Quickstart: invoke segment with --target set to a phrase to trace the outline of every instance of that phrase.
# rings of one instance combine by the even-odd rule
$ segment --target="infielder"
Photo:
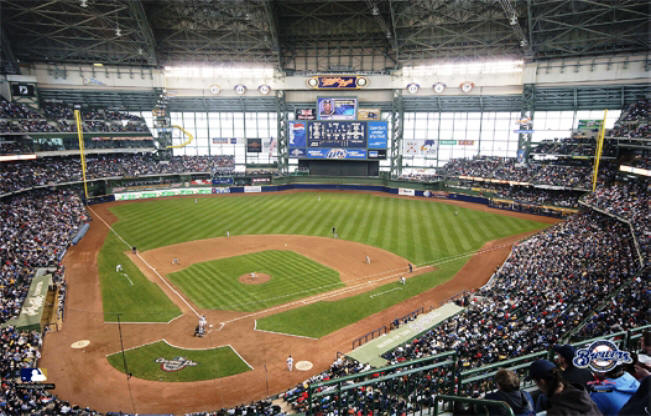
[[[400,281],[401,284],[404,285],[406,284],[406,278],[403,276],[401,276]]]
[[[289,372],[292,372],[293,366],[293,359],[291,353],[286,360],[287,366]]]
[[[123,269],[121,264],[117,264],[115,270],[115,271],[119,273],[120,271],[121,273]]]

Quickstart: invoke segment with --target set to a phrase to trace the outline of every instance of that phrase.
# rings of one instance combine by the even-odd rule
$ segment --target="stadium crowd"
[[[43,115],[24,104],[12,103],[2,99],[0,103],[0,132],[76,132],[76,126],[74,119],[73,106],[59,103],[45,103],[42,108]],[[84,123],[84,130],[90,132],[141,132],[149,134],[149,130],[144,120],[140,117],[125,112],[103,109],[82,109],[82,116]]]
[[[131,177],[156,174],[170,174],[190,172],[214,172],[234,169],[234,156],[205,156],[197,157],[181,156],[173,157],[168,161],[158,161],[154,156],[146,154],[111,154],[109,155],[99,155],[87,158],[87,178],[91,179],[120,176]],[[16,162],[4,165],[0,177],[0,194],[11,192],[33,187],[81,180],[80,163],[78,157],[62,157],[60,158],[50,158]]]
[[[583,198],[583,202],[589,205],[597,208],[630,222],[635,232],[638,243],[647,260],[651,257],[651,229],[649,225],[649,189],[650,183],[648,179],[640,178],[637,180],[619,183],[609,187],[600,187],[593,193],[588,194]]]
[[[632,104],[625,110],[621,114],[619,119],[615,124],[614,128],[609,132],[609,136],[628,138],[647,138],[651,137],[651,126],[649,123],[649,99],[642,99]]]
[[[449,177],[467,176],[511,181],[543,185],[587,189],[591,186],[592,178],[592,167],[585,164],[566,162],[518,164],[515,158],[481,157],[470,159],[456,159],[449,162],[444,168]],[[613,170],[607,164],[601,164],[604,168],[600,169],[599,181],[603,183],[609,181],[613,174]]]

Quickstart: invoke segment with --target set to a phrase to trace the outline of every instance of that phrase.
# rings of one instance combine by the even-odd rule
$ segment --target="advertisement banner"
[[[371,121],[376,120],[374,121],[380,120],[381,111],[380,108],[359,108],[358,113],[358,120],[364,120]]]
[[[426,140],[408,140],[404,142],[403,154],[407,156],[435,156],[437,152],[436,140],[432,139]]]
[[[315,120],[316,118],[316,111],[313,107],[308,109],[296,109],[295,112],[295,116],[296,120]]]
[[[212,144],[219,144],[223,145],[228,144],[237,144],[237,138],[212,138]]]
[[[473,146],[475,141],[473,140],[458,140],[457,143],[458,145],[467,146]]]
[[[230,192],[230,188],[226,187],[213,187],[212,189],[212,193],[215,194],[229,194]]]
[[[339,160],[348,159],[363,160],[367,158],[367,151],[364,149],[353,149],[331,148],[320,148],[316,149],[307,149],[306,154],[306,158],[315,159],[326,159]]]
[[[262,187],[260,186],[244,186],[244,192],[247,193],[258,193],[262,192]]]
[[[252,178],[252,183],[271,183],[271,177],[258,177],[256,178]]]
[[[154,198],[173,196],[188,195],[207,194],[211,194],[211,189],[206,187],[202,188],[194,188],[174,189],[143,191],[133,192],[115,193],[114,196],[116,201],[125,200],[134,200]]]
[[[387,122],[379,121],[370,121],[367,123],[368,139],[368,149],[386,149],[388,140],[388,127]]]
[[[294,147],[302,148],[306,147],[306,123],[299,121],[289,122],[289,144],[288,144],[290,148],[296,148]]]
[[[368,159],[386,159],[386,149],[380,149],[376,150],[369,150],[368,153]]]
[[[207,179],[198,179],[190,181],[191,185],[210,185],[212,184],[211,180]]]
[[[302,148],[292,148],[289,152],[289,157],[292,158],[301,158],[306,156],[306,149]]]
[[[229,176],[214,176],[212,180],[212,184],[215,185],[232,185],[234,182],[234,178]]]
[[[419,142],[415,140],[406,140],[404,141],[403,154],[407,156],[414,156],[418,154],[419,152]]]
[[[366,78],[353,75],[325,75],[321,76],[315,76],[308,80],[308,85],[313,88],[318,89],[357,89],[361,86],[365,86],[368,81]],[[359,82],[360,79],[364,79],[364,81]]]
[[[254,138],[250,139],[247,139],[247,152],[252,153],[258,153],[262,152],[262,139],[258,138]]]
[[[366,123],[355,121],[315,121],[308,124],[308,130],[307,134],[308,148],[319,147],[329,147],[366,148]]]
[[[404,196],[415,196],[415,190],[410,188],[398,188],[398,194]]]
[[[440,140],[440,145],[456,145],[456,140]]]

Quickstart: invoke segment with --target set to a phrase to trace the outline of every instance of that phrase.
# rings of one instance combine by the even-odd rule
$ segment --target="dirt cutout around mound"
[[[97,262],[97,256],[109,231],[102,221],[113,223],[116,219],[108,208],[123,203],[109,203],[91,207],[92,227],[78,245],[70,247],[64,260],[68,289],[63,330],[46,334],[40,366],[48,369],[48,381],[56,384],[55,395],[83,407],[87,406],[100,411],[121,411],[133,413],[182,413],[214,410],[261,399],[286,390],[307,378],[328,369],[338,352],[348,352],[354,339],[420,307],[436,307],[463,290],[481,287],[507,256],[513,243],[534,233],[528,233],[486,243],[453,278],[443,284],[317,340],[282,335],[253,330],[256,318],[288,308],[302,306],[305,300],[298,301],[295,305],[255,314],[221,311],[198,310],[207,317],[210,328],[203,339],[192,336],[198,318],[139,258],[134,262],[181,307],[184,314],[168,323],[128,323],[121,326],[104,322]],[[180,270],[195,262],[240,254],[272,248],[277,249],[290,249],[338,271],[346,287],[334,294],[317,295],[312,299],[335,299],[373,288],[362,280],[376,272],[379,285],[382,278],[395,279],[387,270],[407,268],[407,260],[378,248],[383,255],[368,254],[369,246],[352,242],[314,237],[301,237],[301,245],[313,238],[313,248],[298,249],[299,236],[239,236],[223,243],[230,251],[213,250],[205,254],[200,241],[175,245],[175,251],[165,252],[166,248],[156,249],[142,254],[147,261],[155,261],[161,275]],[[252,367],[252,371],[220,379],[196,382],[168,383],[128,378],[109,364],[105,356],[121,350],[121,337],[126,350],[165,338],[175,345],[185,348],[207,348],[229,345]],[[448,203],[500,214],[552,223],[557,220],[525,214],[494,210],[484,206],[453,201],[432,201],[432,203]],[[296,361],[309,360],[315,366],[308,372],[288,372],[284,362],[290,353]],[[85,348],[72,349],[70,344],[81,339],[91,341]],[[182,265],[171,265],[172,257],[180,257]],[[364,262],[366,254],[372,258],[370,266]],[[240,238],[242,246],[236,249],[234,242]],[[359,249],[351,253],[354,244],[359,244]],[[328,250],[319,250],[322,244],[327,244]],[[219,322],[229,322],[220,329]]]
[[[257,285],[265,283],[271,280],[271,276],[265,273],[251,272],[253,273],[248,273],[240,276],[237,280],[241,283],[251,285]]]

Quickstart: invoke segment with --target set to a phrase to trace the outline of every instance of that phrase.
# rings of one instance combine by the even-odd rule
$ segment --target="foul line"
[[[373,298],[377,296],[380,296],[387,293],[397,290],[401,290],[404,288],[399,287],[395,287],[397,288],[390,289],[386,291],[380,292],[369,296],[369,298]]]
[[[154,272],[165,285],[198,317],[196,318],[200,318],[201,316],[187,300],[175,289],[171,286],[167,280],[163,278],[157,270],[153,267],[141,256],[139,252],[136,252],[136,256],[150,269]],[[88,205],[87,209],[88,209],[107,226],[108,229],[112,232],[129,248],[134,247],[130,244],[118,233],[100,216],[92,209]]]
[[[254,320],[254,331],[262,332],[277,335],[287,336],[300,338],[312,340],[317,340],[320,338],[316,338],[312,337],[293,334],[266,330],[258,329],[257,326],[257,320]]]

